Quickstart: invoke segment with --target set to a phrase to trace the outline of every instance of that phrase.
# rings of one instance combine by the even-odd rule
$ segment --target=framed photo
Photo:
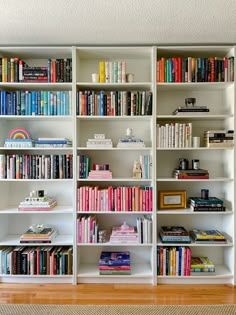
[[[186,208],[186,191],[184,190],[180,191],[176,191],[172,190],[174,191],[158,191],[158,204],[159,210],[182,209]]]

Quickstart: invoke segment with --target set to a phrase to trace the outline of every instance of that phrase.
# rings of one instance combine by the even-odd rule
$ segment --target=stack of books
[[[122,138],[124,139],[119,139],[117,146],[119,148],[130,148],[128,147],[140,148],[145,147],[145,144],[143,140],[142,139],[132,138]]]
[[[131,273],[130,259],[130,255],[129,251],[119,252],[109,252],[103,251],[100,256],[99,265],[99,274],[102,275],[130,275]]]
[[[55,228],[49,227],[45,227],[41,230],[36,232],[31,228],[28,229],[25,233],[21,235],[20,239],[20,243],[29,244],[39,243],[40,244],[48,243],[52,243],[55,238],[57,235],[57,231]]]
[[[174,169],[173,173],[173,177],[177,179],[209,179],[209,174],[208,170],[202,169],[190,169],[186,170]]]
[[[92,170],[89,172],[88,179],[111,179],[112,177],[112,172],[109,170]]]
[[[35,147],[71,147],[72,145],[72,141],[66,138],[52,138],[46,137],[48,138],[39,138],[36,140],[35,141]]]
[[[111,139],[107,139],[105,138],[105,134],[94,134],[94,139],[88,139],[86,143],[87,148],[112,148],[113,146],[112,140]]]
[[[189,200],[190,208],[194,211],[196,212],[200,211],[205,211],[209,212],[214,211],[225,211],[226,209],[224,205],[223,206],[224,201],[220,199],[215,197],[208,197],[208,199],[203,199],[199,197],[190,197]]]
[[[189,233],[191,237],[195,243],[206,244],[212,243],[213,244],[219,243],[219,244],[228,242],[225,236],[222,232],[219,231],[214,229],[212,230],[206,230],[194,229],[189,232]]]
[[[213,262],[208,259],[210,258],[203,256],[192,256],[191,259],[191,272],[215,272],[215,266]]]
[[[172,243],[178,243],[182,244],[187,243],[191,243],[191,240],[188,232],[184,227],[180,226],[162,226],[159,233],[161,240],[162,243],[167,243],[165,244]]]
[[[57,201],[54,199],[47,196],[43,196],[45,197],[26,197],[24,201],[20,202],[18,209],[20,211],[49,211],[53,209],[57,204]]]
[[[123,225],[119,226],[114,226],[112,227],[112,231],[110,237],[110,243],[137,243],[139,242],[138,231],[137,233],[137,228],[133,226],[129,226],[128,224],[124,223]]]
[[[234,145],[234,130],[209,130],[204,132],[204,144],[205,146],[210,148],[213,147],[233,147]]]
[[[210,111],[208,107],[206,106],[179,106],[173,113],[173,115],[186,115],[200,114],[204,114],[204,115]]]

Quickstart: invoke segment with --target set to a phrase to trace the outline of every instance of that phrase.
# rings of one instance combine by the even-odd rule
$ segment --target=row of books
[[[125,83],[126,81],[126,68],[127,66],[126,61],[122,60],[123,61],[100,61],[99,64],[99,82],[102,83]]]
[[[30,66],[26,64],[23,60],[18,57],[9,58],[5,57],[0,58],[0,82],[62,82],[72,82],[72,58],[48,59],[47,65],[43,66]]]
[[[77,112],[77,115],[96,116],[123,116],[152,115],[152,92],[142,91],[113,91],[109,92],[101,91],[99,92],[95,91],[88,90],[84,91],[77,91],[77,104],[76,108]]]
[[[2,275],[72,275],[73,265],[73,260],[72,262],[73,254],[72,247],[66,246],[60,247],[50,246],[44,247],[19,246],[15,247],[0,247],[0,271]]]
[[[220,230],[213,229],[209,230],[197,229],[190,230],[189,232],[182,226],[161,226],[159,233],[162,243],[181,243],[179,244],[186,243],[191,243],[191,242],[208,244],[213,243],[227,243],[227,239],[225,235],[225,233],[218,231]]]
[[[234,145],[234,130],[209,130],[204,132],[204,145],[207,147],[233,147]]]
[[[99,238],[99,233],[101,229],[99,229],[99,224],[96,215],[80,215],[77,220],[77,232],[78,230],[77,239],[77,243],[97,243],[101,242],[105,243],[108,242],[112,244],[120,244],[124,243],[128,244],[132,243],[139,244],[151,244],[152,240],[152,220],[150,216],[145,216],[137,218],[137,222],[136,226],[130,226],[125,223],[120,226],[113,226],[109,235],[106,232],[106,237],[101,240]]]
[[[184,82],[225,82],[234,81],[234,57],[223,57],[225,58],[217,57],[190,57],[177,57],[167,58],[163,57],[157,61],[156,68],[157,82],[177,82],[175,83]]]
[[[215,265],[208,257],[204,256],[193,256],[190,248],[186,246],[166,247],[168,246],[157,246],[157,276],[190,276],[191,273],[210,273],[215,272]]]
[[[116,251],[110,252],[106,251],[102,251],[100,255],[99,262],[99,274],[102,275],[130,275],[131,273],[131,265],[130,252],[128,251]]]
[[[71,154],[49,155],[43,155],[15,154],[5,155],[0,153],[0,179],[68,179],[73,178],[73,158]]]
[[[112,178],[112,172],[109,170],[90,170],[90,164],[91,158],[86,155],[82,154],[77,156],[77,168],[78,172],[77,174],[77,178],[101,179],[105,179]],[[152,164],[150,155],[140,155],[139,157],[142,174],[142,178],[149,179],[151,176],[151,170]]]
[[[2,90],[0,93],[0,115],[12,115],[23,116],[27,115],[38,116],[52,116],[71,115],[71,105],[72,91],[47,91],[43,90],[35,91],[23,91],[19,90],[15,91],[10,91]]]
[[[187,246],[168,247],[166,246],[158,246],[157,249],[157,275],[160,276],[190,276],[191,262],[191,249]]]
[[[114,187],[110,186],[106,188],[97,186],[80,186],[77,191],[77,211],[108,211],[120,212],[137,211],[143,211],[152,212],[153,190],[151,186],[134,186],[130,187],[122,186]]]
[[[181,148],[192,147],[192,124],[191,122],[181,123],[174,122],[170,123],[166,123],[165,125],[156,124],[157,135],[157,148]]]

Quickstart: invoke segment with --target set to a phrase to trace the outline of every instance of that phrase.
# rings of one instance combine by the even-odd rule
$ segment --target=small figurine
[[[140,163],[136,160],[134,161],[133,170],[133,178],[142,178],[142,173]]]

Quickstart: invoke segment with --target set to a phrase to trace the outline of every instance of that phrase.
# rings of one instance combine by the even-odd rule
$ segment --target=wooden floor
[[[0,303],[45,304],[140,304],[173,304],[236,304],[236,287],[228,285],[160,285],[156,286],[148,285],[140,285],[84,284],[80,284],[76,286],[64,284],[47,285],[43,284],[0,284]]]

